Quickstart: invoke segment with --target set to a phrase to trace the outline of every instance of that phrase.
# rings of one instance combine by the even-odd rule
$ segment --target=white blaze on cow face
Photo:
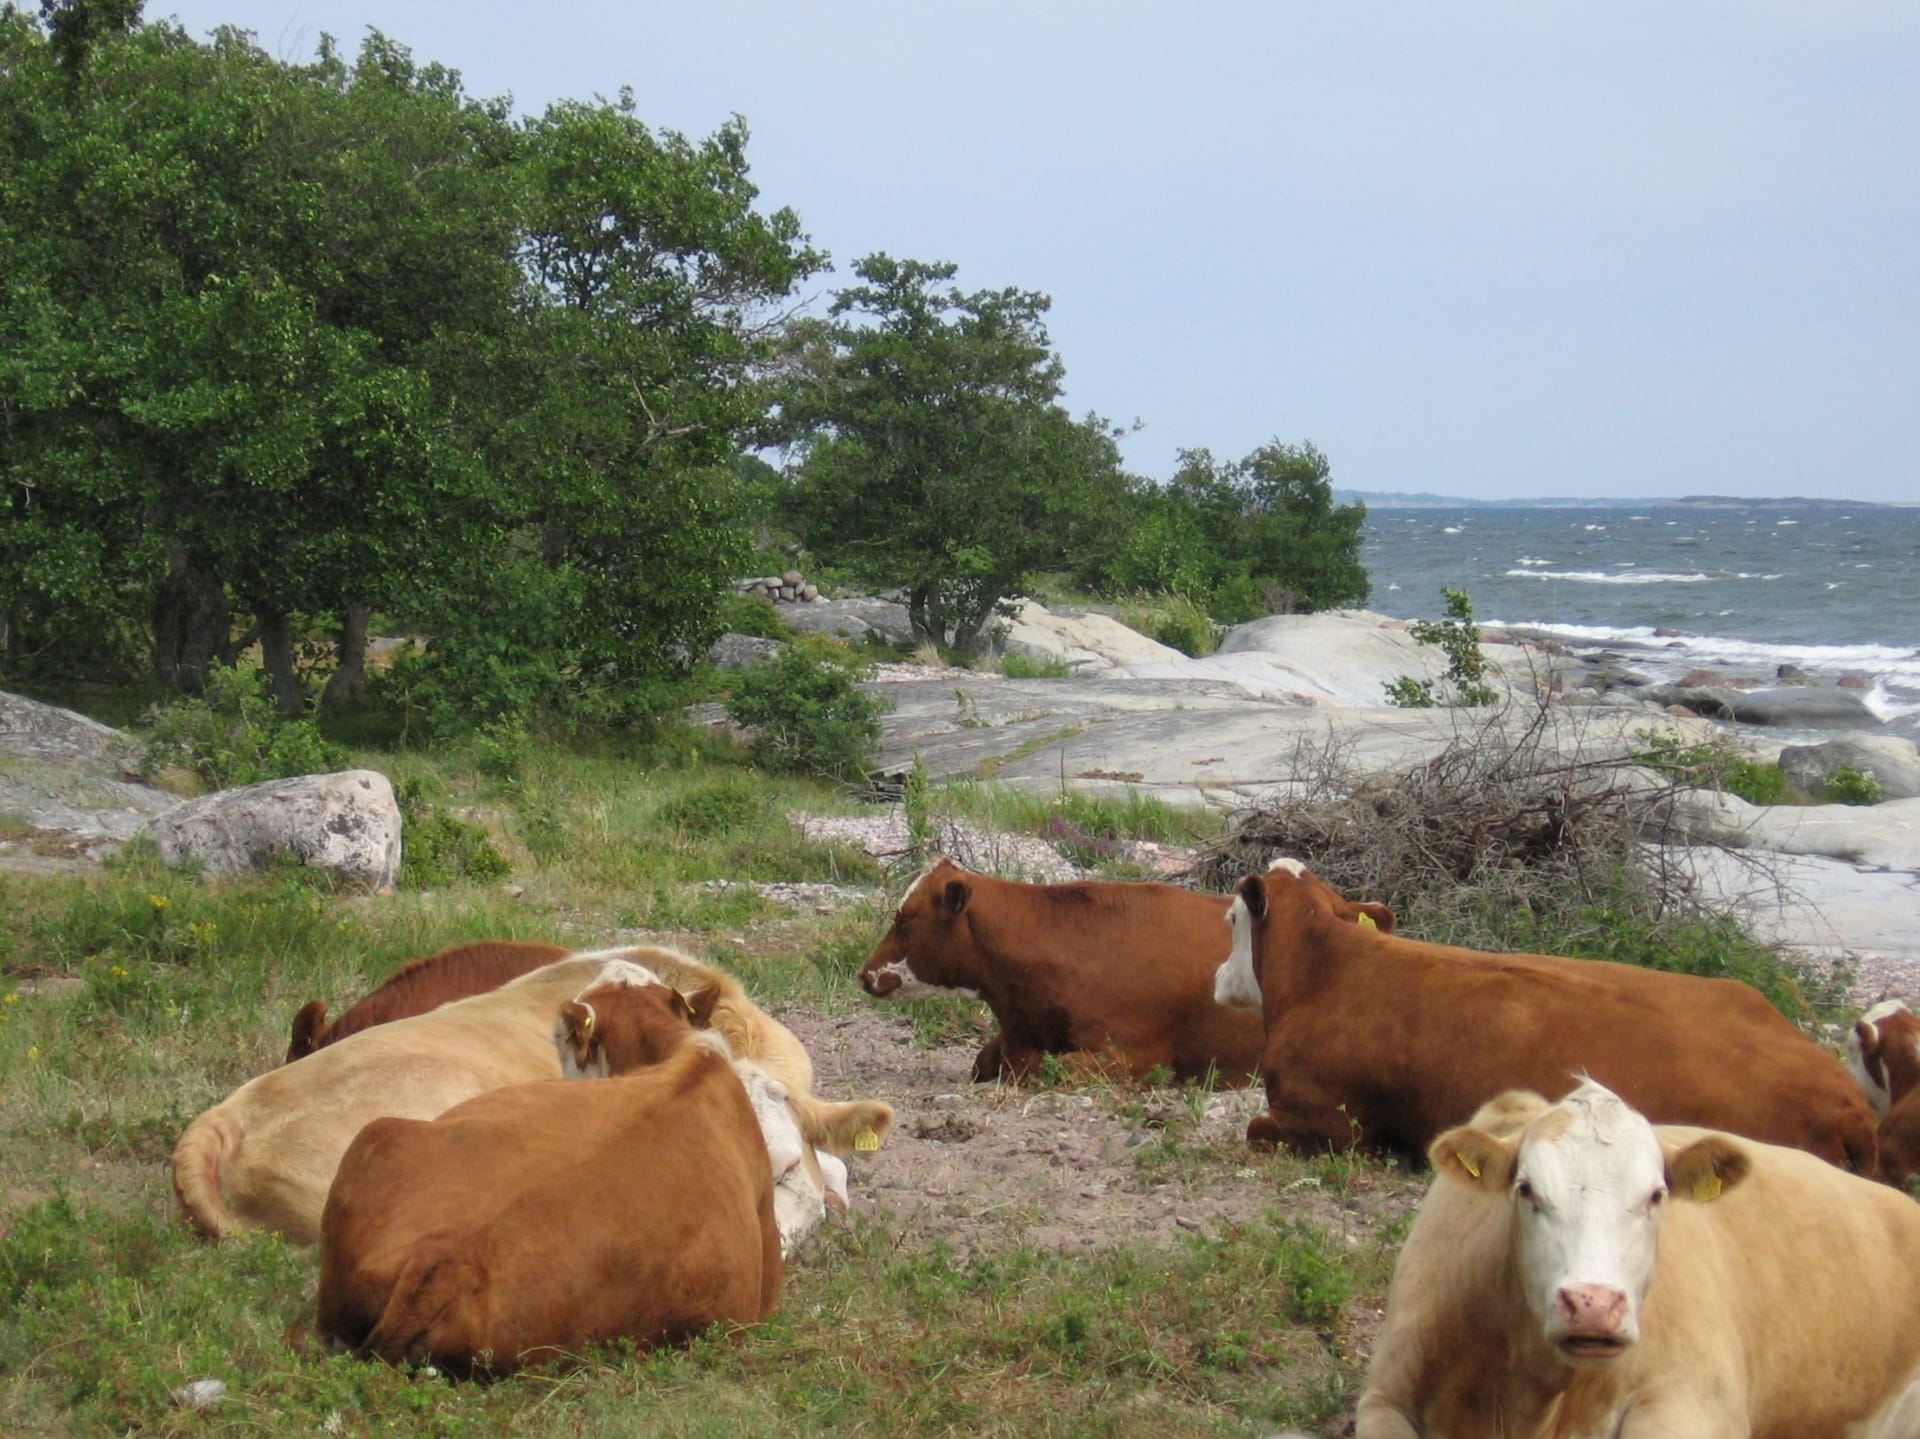
[[[1226,922],[1233,933],[1229,956],[1215,971],[1214,996],[1217,1003],[1226,1007],[1258,1011],[1262,1006],[1262,993],[1253,968],[1253,922],[1244,900],[1236,895],[1226,911]]]
[[[913,972],[910,956],[888,963],[869,975],[869,990],[878,997],[897,999],[911,999],[960,996],[977,1000],[981,997],[976,989],[960,985],[946,986],[926,982]]]
[[[1877,1050],[1882,1038],[1877,1027],[1891,1016],[1908,1012],[1906,1004],[1896,999],[1877,1004],[1864,1013],[1847,1035],[1846,1043],[1848,1067],[1877,1117],[1884,1118],[1891,1104],[1887,1068],[1883,1059],[1869,1065],[1866,1050]]]
[[[805,1141],[792,1110],[786,1086],[752,1061],[736,1060],[733,1065],[751,1102],[766,1143],[774,1181],[774,1210],[783,1256],[788,1256],[824,1217],[829,1184],[816,1153]],[[844,1177],[840,1189],[844,1196]]]

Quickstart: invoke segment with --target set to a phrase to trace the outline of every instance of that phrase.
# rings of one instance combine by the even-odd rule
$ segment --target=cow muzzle
[[[1626,1292],[1609,1286],[1586,1284],[1560,1288],[1555,1297],[1555,1344],[1565,1357],[1579,1362],[1604,1363],[1617,1358],[1629,1348],[1636,1338],[1630,1319],[1630,1304]]]
[[[902,976],[897,963],[880,968],[863,970],[859,976],[862,986],[871,997],[880,998],[893,994],[902,985]]]

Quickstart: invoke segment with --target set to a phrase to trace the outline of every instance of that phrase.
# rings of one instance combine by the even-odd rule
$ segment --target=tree
[[[1076,421],[1058,404],[1063,370],[1044,329],[1047,296],[1017,289],[965,293],[948,285],[957,267],[875,255],[854,266],[861,283],[837,294],[827,319],[792,326],[784,378],[774,389],[777,412],[766,434],[793,447],[792,514],[803,539],[820,557],[866,583],[906,589],[914,634],[968,651],[982,643],[1001,600],[1028,584],[1035,571],[1060,563],[1099,513],[1092,496],[1119,483],[1115,436],[1096,416]]]

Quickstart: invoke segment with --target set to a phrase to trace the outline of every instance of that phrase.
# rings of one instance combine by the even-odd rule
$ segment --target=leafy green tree
[[[1469,595],[1463,590],[1443,588],[1447,615],[1439,621],[1417,620],[1408,629],[1417,644],[1439,647],[1448,660],[1444,676],[1445,691],[1436,691],[1434,681],[1404,675],[1385,683],[1389,705],[1412,708],[1453,707],[1484,707],[1498,702],[1499,692],[1487,679],[1487,667]]]
[[[1001,600],[1024,587],[1036,571],[1062,563],[1100,513],[1095,495],[1118,491],[1118,454],[1113,432],[1095,417],[1075,421],[1058,403],[1063,370],[1044,329],[1047,296],[1013,288],[965,293],[948,285],[957,267],[874,255],[854,266],[861,283],[837,294],[828,319],[793,326],[784,378],[774,391],[778,412],[767,433],[792,445],[797,456],[791,495],[793,519],[811,550],[865,584],[904,587],[915,634],[968,651],[983,643]]]

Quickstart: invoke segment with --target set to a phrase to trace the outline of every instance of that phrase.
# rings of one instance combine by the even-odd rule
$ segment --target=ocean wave
[[[1614,584],[1707,583],[1715,577],[1705,572],[1682,573],[1655,571],[1635,571],[1631,573],[1610,573],[1598,571],[1563,571],[1521,568],[1504,571],[1505,577],[1547,580],[1563,580],[1571,583]]]
[[[1651,626],[1595,626],[1513,619],[1485,621],[1490,628],[1521,629],[1549,635],[1576,648],[1630,647],[1644,656],[1649,665],[1659,665],[1772,671],[1779,663],[1793,664],[1811,672],[1857,671],[1874,677],[1876,689],[1887,691],[1880,702],[1893,706],[1896,714],[1909,713],[1920,701],[1920,649],[1878,644],[1798,644],[1746,640],[1721,636],[1657,634]]]

